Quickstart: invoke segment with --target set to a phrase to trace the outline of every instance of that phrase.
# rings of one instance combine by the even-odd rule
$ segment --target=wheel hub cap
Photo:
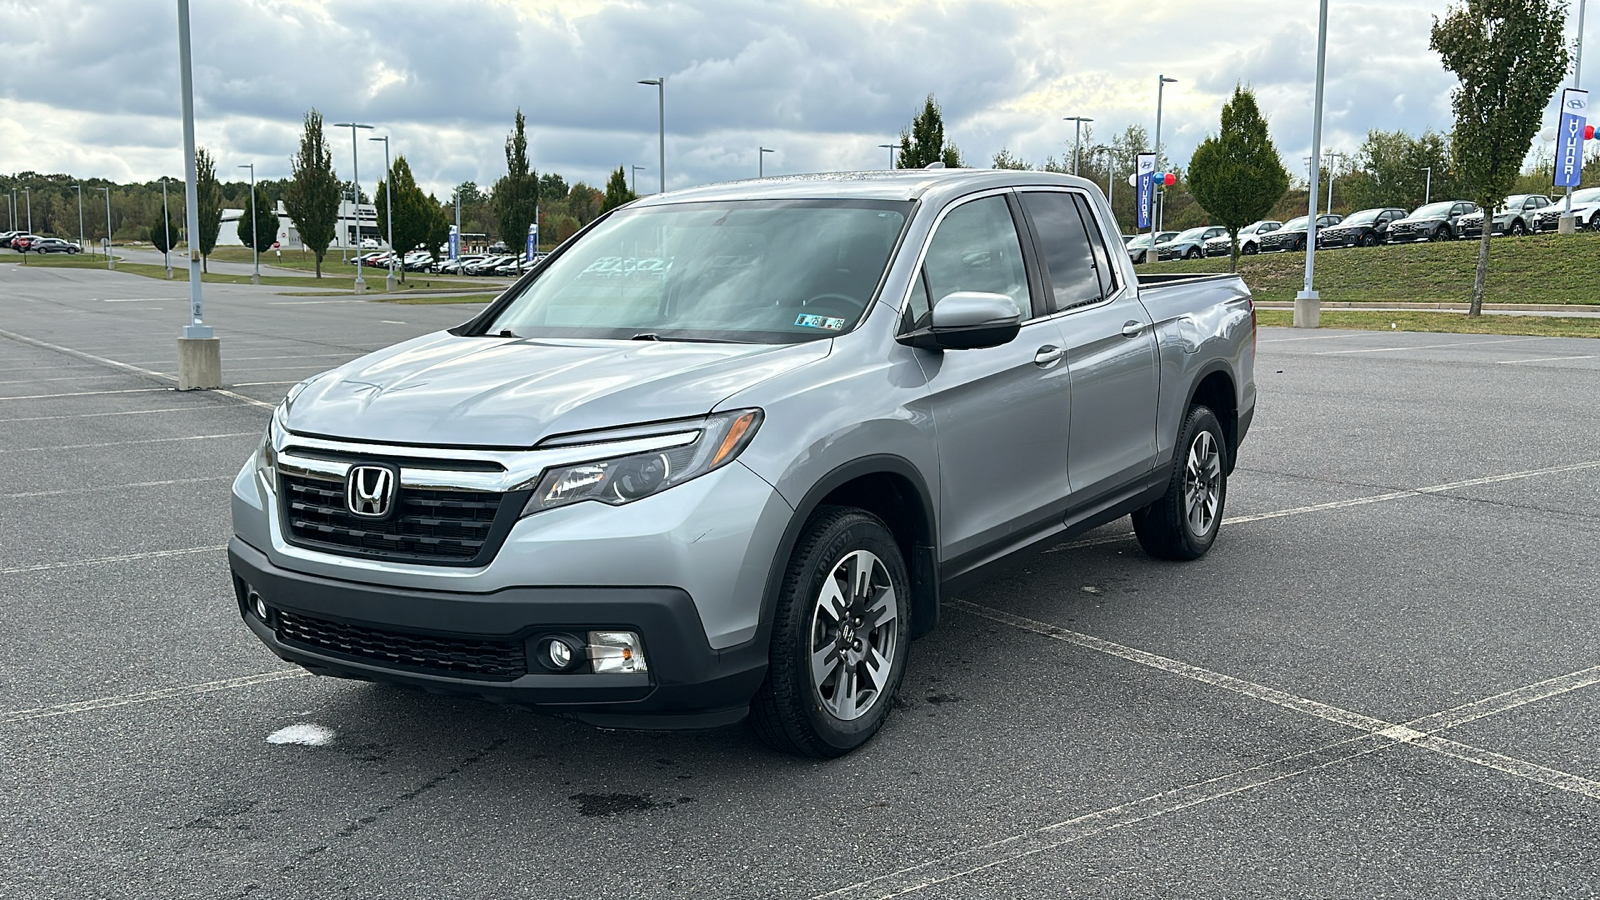
[[[1187,456],[1184,479],[1184,511],[1189,529],[1197,537],[1209,533],[1220,508],[1222,475],[1220,456],[1216,442],[1210,431],[1201,431],[1193,440]]]
[[[837,718],[848,721],[862,717],[879,702],[890,683],[897,642],[898,599],[884,563],[871,551],[859,550],[847,554],[833,566],[815,600],[809,646],[811,679],[815,695],[825,710]]]

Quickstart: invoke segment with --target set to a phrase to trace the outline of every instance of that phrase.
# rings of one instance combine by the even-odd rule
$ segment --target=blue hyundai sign
[[[1580,187],[1582,174],[1584,134],[1586,125],[1587,91],[1570,88],[1562,91],[1561,116],[1558,131],[1554,172],[1554,187]]]
[[[525,253],[525,259],[530,262],[533,260],[537,252],[538,236],[538,228],[537,223],[532,223],[529,227],[526,244]]]
[[[1156,161],[1156,155],[1152,154],[1139,154],[1137,158],[1137,190],[1138,194],[1137,207],[1137,228],[1142,229],[1151,227],[1151,214],[1153,190],[1153,179]]]

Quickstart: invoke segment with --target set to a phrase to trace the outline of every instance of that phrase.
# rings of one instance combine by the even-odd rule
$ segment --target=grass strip
[[[1425,312],[1413,311],[1395,312],[1322,310],[1320,318],[1322,328],[1469,334],[1519,335],[1561,337],[1600,338],[1600,317],[1562,317],[1538,315],[1485,315],[1474,318],[1455,312]],[[1258,325],[1286,327],[1293,325],[1292,310],[1257,309]]]

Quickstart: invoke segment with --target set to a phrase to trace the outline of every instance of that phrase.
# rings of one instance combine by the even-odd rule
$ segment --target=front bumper
[[[462,694],[565,714],[593,724],[612,727],[697,728],[728,724],[742,719],[766,672],[766,647],[758,639],[719,651],[709,645],[695,605],[686,592],[671,587],[510,587],[484,595],[357,583],[296,572],[274,565],[263,552],[235,537],[228,548],[239,612],[247,625],[278,657],[321,674],[408,685],[435,692]],[[591,629],[628,630],[640,634],[649,672],[636,674],[559,673],[543,669],[533,650],[541,639],[555,634],[579,635]],[[254,590],[270,609],[262,620],[246,599]],[[497,662],[492,675],[473,662],[491,654]],[[305,639],[308,621],[324,637]]]

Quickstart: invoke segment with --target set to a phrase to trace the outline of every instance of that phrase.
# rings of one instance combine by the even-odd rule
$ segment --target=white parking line
[[[1468,346],[1483,346],[1514,342],[1524,342],[1540,339],[1533,337],[1524,337],[1495,340],[1455,342],[1448,343],[1402,347],[1391,347],[1326,351],[1320,351],[1312,355],[1338,355],[1364,353],[1395,352],[1411,350],[1428,349]]]
[[[149,559],[197,554],[222,551],[226,550],[226,545],[209,546],[128,554],[41,564],[0,568],[0,575],[26,573]]]
[[[220,481],[231,481],[234,476],[206,476],[156,481],[136,482],[116,485],[116,490],[120,492],[125,489]],[[64,495],[107,492],[107,488],[101,486],[80,488],[0,494],[0,499],[31,498]]]
[[[193,406],[162,408],[146,410],[132,410],[78,414],[9,418],[0,419],[0,424],[7,423],[74,419],[181,412],[214,410],[225,411],[230,408],[221,404],[211,406]],[[263,404],[270,408],[270,404]]]
[[[92,380],[99,380],[128,377],[119,373],[106,373],[105,374],[66,376],[40,378],[5,380],[0,380],[0,385],[23,384],[33,384],[50,382]]]
[[[53,344],[23,335],[0,329],[0,336],[22,343],[61,353],[81,359],[133,372],[165,381],[176,382],[176,377],[59,345]],[[225,396],[253,406],[272,409],[275,405],[234,393],[224,389],[213,389],[210,393]]]
[[[174,437],[67,445],[59,445],[47,447],[36,447],[0,449],[0,453],[27,453],[52,452],[66,450],[87,449],[173,442],[204,440],[239,437],[261,437],[260,431],[200,435],[190,435]]]
[[[0,724],[6,724],[97,710],[192,696],[309,676],[309,672],[302,669],[276,671],[139,693],[66,703],[0,714]]]
[[[118,389],[35,395],[13,396],[0,396],[0,401],[55,399],[71,397],[94,396],[117,394],[148,393],[155,392],[170,393],[173,388],[148,388],[144,389]]]
[[[1579,360],[1592,359],[1594,355],[1582,355],[1580,356],[1566,356],[1539,358],[1522,360],[1508,360],[1496,362],[1497,364],[1504,365],[1517,365],[1556,361]]]

